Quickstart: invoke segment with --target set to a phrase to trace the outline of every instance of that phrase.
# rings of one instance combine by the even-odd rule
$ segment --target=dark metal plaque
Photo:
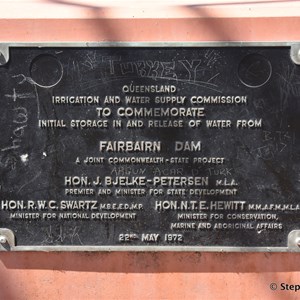
[[[22,250],[55,249],[154,250],[247,250],[296,251],[300,226],[300,175],[299,171],[300,161],[300,68],[291,58],[290,47],[56,47],[52,48],[24,47],[10,47],[8,62],[3,58],[0,74],[1,128],[0,143],[0,235],[3,249]]]

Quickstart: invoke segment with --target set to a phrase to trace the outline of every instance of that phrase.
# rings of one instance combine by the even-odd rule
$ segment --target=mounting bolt
[[[7,238],[5,236],[1,235],[0,236],[0,243],[3,244],[7,243]]]

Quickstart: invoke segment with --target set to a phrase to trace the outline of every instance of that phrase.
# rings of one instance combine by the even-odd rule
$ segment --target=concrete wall
[[[57,253],[0,253],[0,299],[162,299],[281,299],[300,299],[300,292],[288,291],[280,291],[280,284],[300,284],[300,255],[285,253],[174,253],[170,252],[156,253],[87,253]],[[10,1],[0,1],[0,41],[26,41],[30,42],[45,41],[91,41],[95,42],[108,41],[252,41],[300,41],[300,5],[298,1],[250,1],[241,4],[237,1],[196,1],[172,0],[154,1],[78,1],[41,1]],[[270,287],[271,282],[278,284],[278,291],[273,291]]]
[[[226,299],[231,300],[254,299],[260,300],[275,299],[299,299],[300,292],[288,291],[274,291],[270,289],[270,283],[278,283],[299,284],[300,278],[300,254],[269,254],[259,253],[253,254],[227,253],[69,253],[2,253],[0,267],[0,299],[32,299],[36,300],[63,299],[176,299],[200,299],[209,300]]]

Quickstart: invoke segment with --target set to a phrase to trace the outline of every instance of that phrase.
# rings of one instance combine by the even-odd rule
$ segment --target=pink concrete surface
[[[30,299],[34,300],[67,299],[73,300],[88,299],[191,299],[217,300],[219,299],[238,300],[254,299],[261,300],[276,299],[280,300],[291,299],[300,299],[300,292],[278,290],[274,291],[269,288],[271,283],[276,283],[280,289],[280,283],[295,284],[300,284],[300,254],[233,253],[94,253],[1,253],[0,258],[0,299]]]
[[[25,41],[29,42],[42,41],[92,41],[96,42],[107,41],[233,41],[295,41],[300,40],[300,1],[268,0],[250,0],[246,1],[228,0],[208,0],[204,1],[188,0],[118,0],[114,1],[106,0],[16,0],[12,1],[6,0],[0,0],[0,41]]]
[[[70,300],[93,299],[190,299],[216,300],[220,299],[237,300],[300,299],[300,292],[271,290],[269,285],[275,282],[280,290],[280,283],[293,284],[300,284],[300,254],[286,253],[174,253],[170,252],[152,253],[119,252],[87,253],[70,253],[17,252],[13,253],[0,253],[0,300],[39,300],[66,299]],[[300,1],[206,1],[204,6],[198,1],[167,1],[51,1],[34,0],[0,1],[0,41],[5,42],[11,41],[20,42],[86,42],[119,41],[126,42],[177,41],[181,42],[224,41],[300,41]]]
[[[273,18],[258,18],[254,19],[250,18],[243,19],[239,18],[232,19],[228,18],[222,19],[215,19],[211,18],[203,19],[127,19],[88,19],[84,20],[70,19],[63,19],[59,20],[51,19],[34,20],[26,19],[16,19],[14,20],[0,19],[0,41],[34,42],[42,41],[63,42],[104,42],[110,41],[133,42],[175,41],[179,42],[190,41],[202,42],[211,41],[293,41],[300,40],[300,31],[295,29],[300,28],[300,17],[294,17],[283,19],[275,17]]]

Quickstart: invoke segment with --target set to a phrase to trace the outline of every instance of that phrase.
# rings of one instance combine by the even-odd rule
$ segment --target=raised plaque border
[[[204,246],[136,246],[55,246],[15,246],[15,237],[13,231],[8,228],[0,228],[0,251],[43,251],[48,252],[53,251],[70,252],[91,251],[89,252],[104,251],[109,252],[113,251],[124,252],[300,252],[300,230],[294,230],[289,233],[287,237],[287,247],[232,247]],[[9,60],[9,47],[34,47],[43,48],[58,47],[62,48],[73,47],[150,47],[284,47],[290,47],[290,53],[292,61],[296,64],[300,65],[300,41],[274,42],[267,41],[261,42],[187,42],[183,41],[181,42],[34,42],[30,43],[26,42],[10,42],[0,43],[0,65],[5,65]]]

